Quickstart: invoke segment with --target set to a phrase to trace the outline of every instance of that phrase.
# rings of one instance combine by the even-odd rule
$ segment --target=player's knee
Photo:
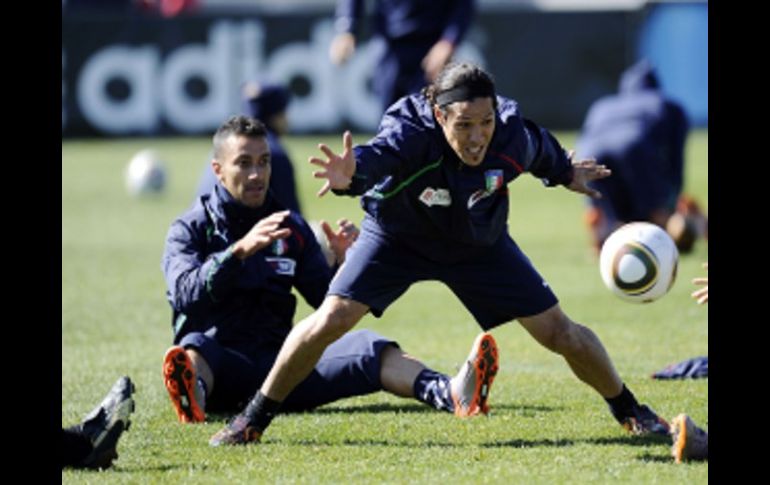
[[[349,305],[339,301],[330,303],[325,302],[314,327],[314,332],[318,338],[330,343],[336,340],[353,328],[360,318],[360,315]]]

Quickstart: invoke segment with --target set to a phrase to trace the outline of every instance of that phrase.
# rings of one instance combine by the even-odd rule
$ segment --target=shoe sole
[[[195,423],[205,421],[205,414],[198,404],[194,397],[194,391],[196,383],[195,374],[191,361],[182,347],[174,346],[168,350],[164,358],[163,370],[164,382],[177,415],[179,421],[183,423]]]
[[[130,415],[135,411],[135,404],[133,397],[136,388],[133,382],[128,378],[124,378],[127,383],[123,389],[116,390],[116,385],[112,388],[106,399],[99,406],[105,414],[106,423],[101,433],[93,439],[91,452],[83,461],[83,467],[97,469],[109,468],[114,460],[118,458],[116,447],[118,440],[124,431],[128,431],[131,425]],[[113,395],[120,396],[114,399]],[[111,408],[108,413],[107,407]]]
[[[673,445],[673,453],[676,463],[681,463],[683,459],[683,456],[687,441],[687,423],[686,418],[682,418],[676,417],[672,423],[675,428],[678,423],[679,432]]]
[[[455,398],[455,415],[459,417],[470,417],[481,413],[486,415],[489,411],[489,407],[486,403],[488,398],[490,389],[499,368],[499,355],[497,346],[495,341],[491,334],[485,333],[478,337],[474,343],[473,352],[474,356],[473,363],[476,384],[471,404],[465,411]]]

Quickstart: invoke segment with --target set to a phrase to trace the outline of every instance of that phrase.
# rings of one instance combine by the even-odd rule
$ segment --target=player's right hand
[[[291,229],[279,227],[289,215],[290,211],[287,210],[274,213],[256,223],[243,238],[234,243],[231,247],[234,255],[242,260],[252,255],[261,249],[267,246],[277,239],[282,239],[288,237],[291,233]]]
[[[324,169],[312,173],[315,178],[323,178],[327,180],[317,194],[319,197],[324,195],[331,189],[342,190],[349,187],[356,169],[355,160],[353,153],[353,145],[351,131],[346,131],[343,135],[343,145],[344,149],[341,155],[336,155],[326,144],[319,144],[318,147],[326,156],[326,160],[316,157],[310,157],[309,162]]]

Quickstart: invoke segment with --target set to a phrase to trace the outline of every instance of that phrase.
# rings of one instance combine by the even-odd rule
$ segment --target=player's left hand
[[[602,198],[601,193],[588,185],[590,181],[601,179],[611,175],[611,170],[604,165],[598,164],[596,160],[592,158],[590,158],[572,162],[573,170],[573,178],[571,183],[566,188],[576,192],[585,194],[593,198]],[[569,151],[569,159],[572,161],[574,157],[574,151]]]
[[[344,262],[346,251],[353,243],[357,238],[360,232],[354,224],[347,219],[341,219],[336,222],[339,227],[336,233],[327,222],[323,220],[319,222],[328,242],[329,248],[334,252],[337,264],[341,264]]]

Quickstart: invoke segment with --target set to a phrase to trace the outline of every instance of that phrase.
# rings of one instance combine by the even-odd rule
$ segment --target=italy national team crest
[[[503,176],[503,171],[499,169],[486,170],[484,174],[485,178],[485,189],[481,190],[478,190],[471,195],[468,201],[468,209],[470,209],[481,200],[491,195],[500,188],[502,187],[504,179]]]
[[[288,243],[283,239],[276,239],[272,244],[272,253],[278,256],[285,254],[288,250]]]
[[[273,269],[278,274],[292,276],[295,274],[296,265],[296,261],[290,258],[284,257],[280,257],[289,251],[289,245],[285,239],[278,239],[273,242],[271,246],[271,250],[275,257],[266,257],[265,260]]]

